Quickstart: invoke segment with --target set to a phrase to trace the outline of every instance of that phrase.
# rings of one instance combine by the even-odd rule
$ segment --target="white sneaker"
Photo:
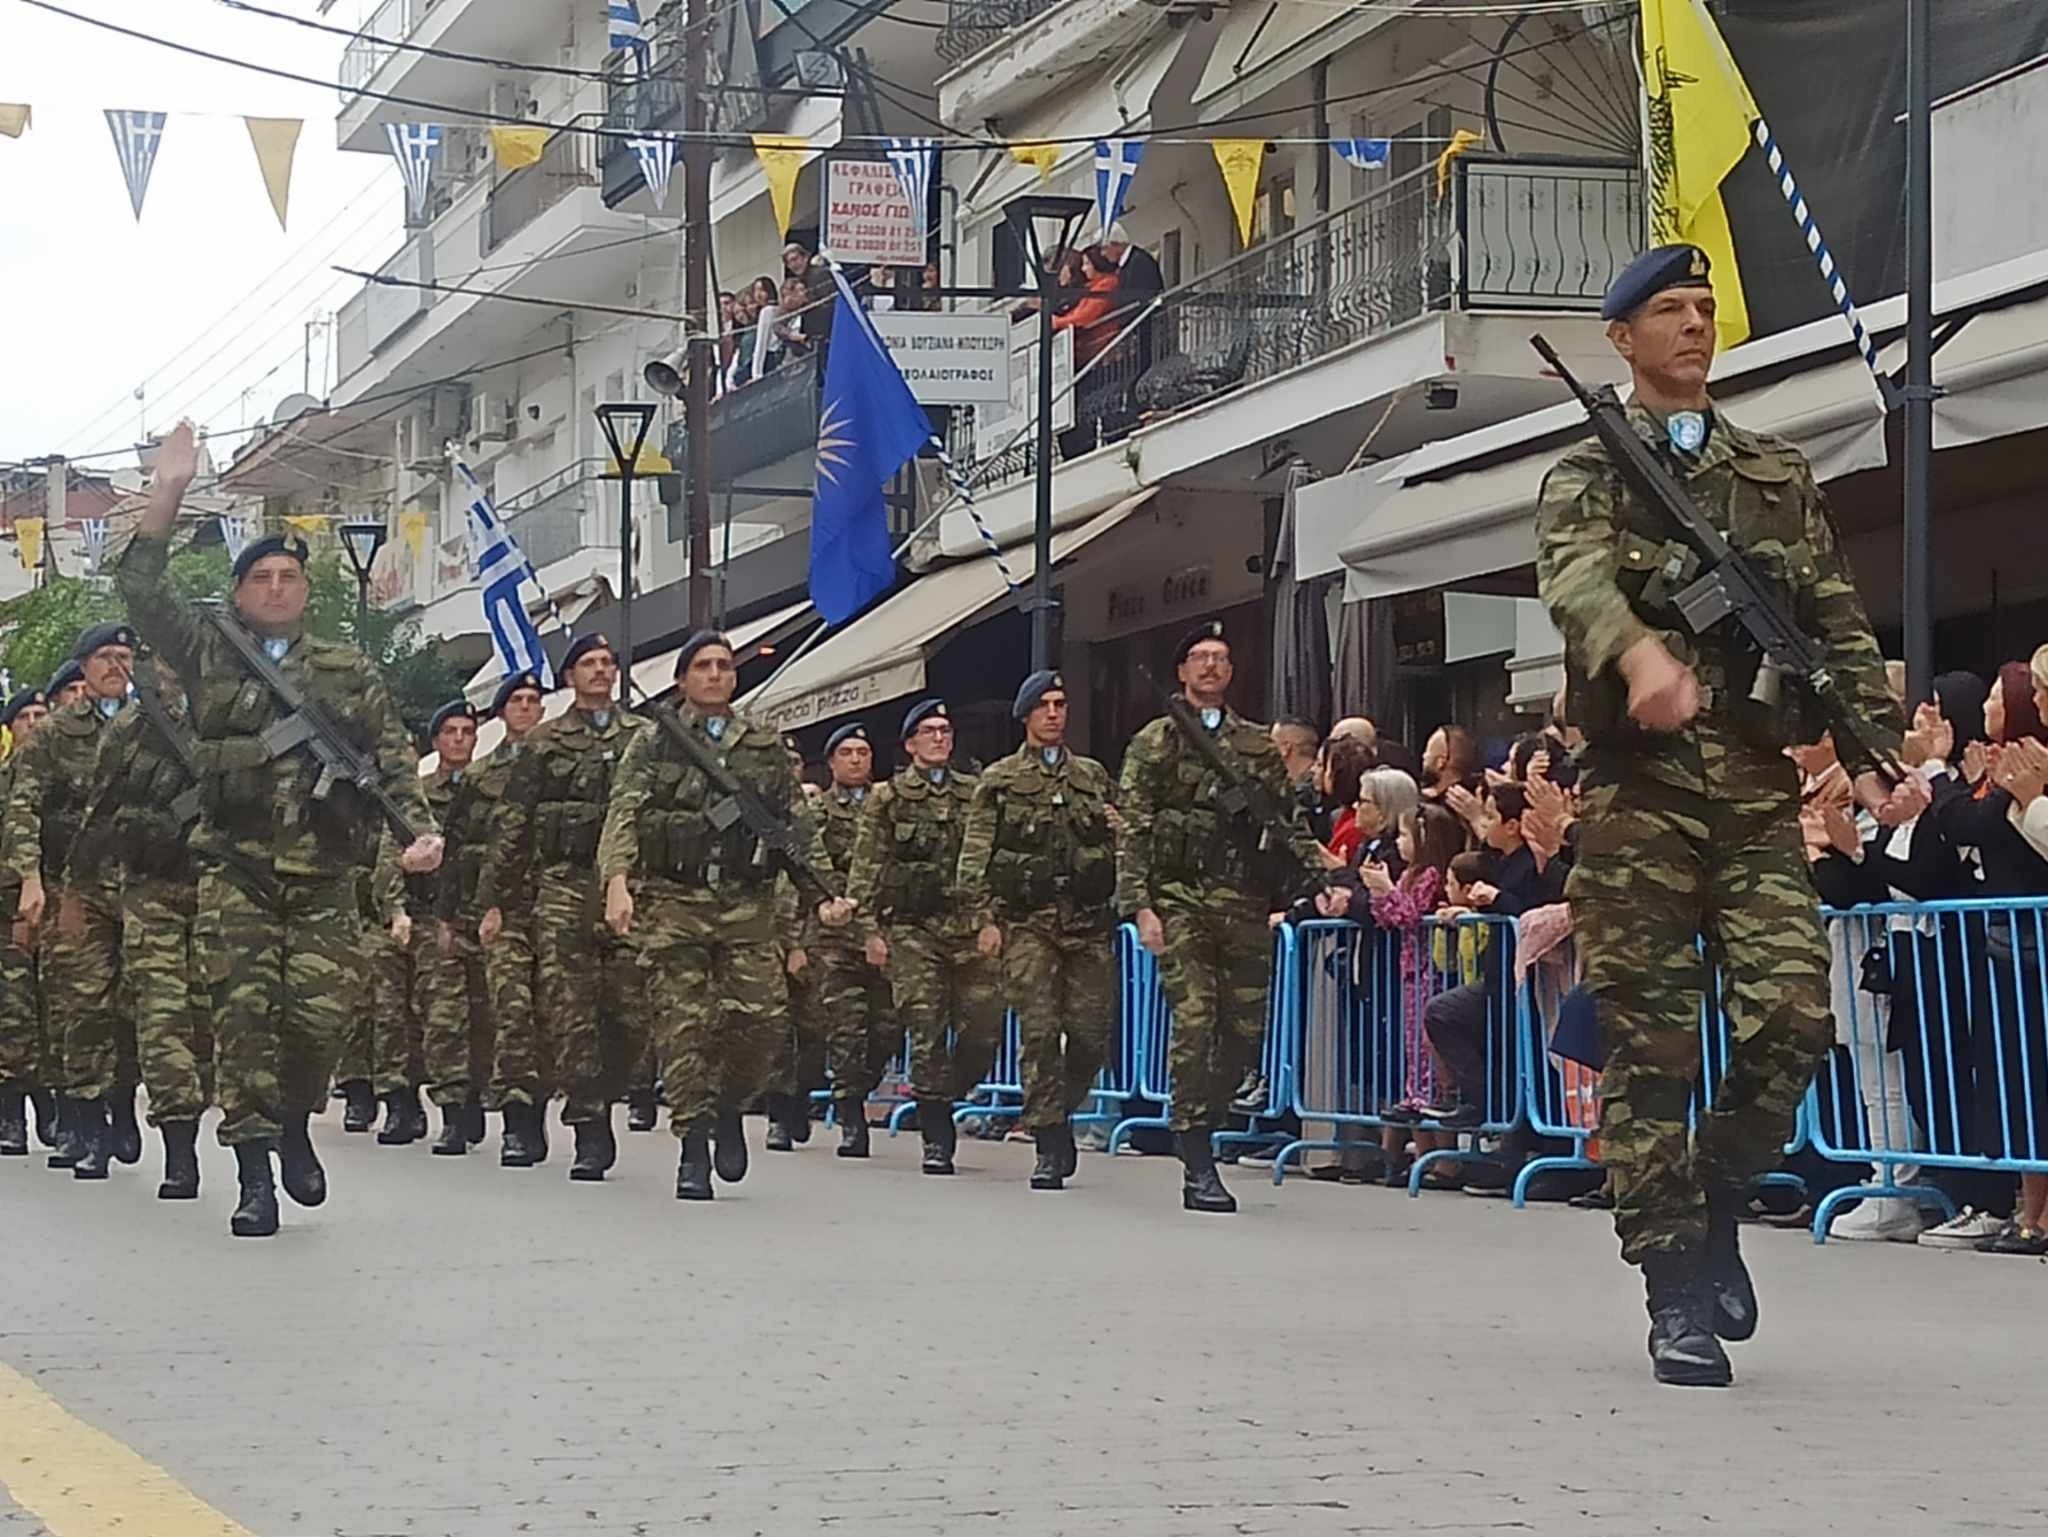
[[[1916,1241],[1922,1246],[1944,1249],[1971,1250],[1980,1240],[1996,1235],[2004,1225],[2001,1219],[1966,1207],[1959,1216],[1920,1233]]]
[[[1895,1197],[1864,1198],[1853,1211],[1834,1220],[1828,1234],[1831,1239],[1872,1242],[1889,1241],[1911,1243],[1917,1241],[1925,1225],[1914,1202]]]

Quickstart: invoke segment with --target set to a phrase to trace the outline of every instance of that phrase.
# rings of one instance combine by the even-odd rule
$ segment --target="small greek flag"
[[[1144,140],[1112,139],[1095,141],[1096,198],[1101,240],[1107,242],[1111,228],[1121,215],[1126,202],[1129,186],[1136,173],[1145,148]]]
[[[442,151],[444,130],[440,125],[409,123],[387,124],[387,135],[392,155],[398,166],[407,194],[408,207],[413,221],[418,222],[426,217],[431,182]]]
[[[903,189],[915,212],[920,232],[927,227],[929,198],[936,157],[936,140],[928,137],[893,137],[888,140],[887,156]]]
[[[1389,163],[1391,141],[1383,138],[1346,138],[1331,140],[1333,150],[1348,164],[1358,169],[1385,169]]]
[[[147,189],[167,119],[165,112],[109,109],[105,111],[135,217],[139,222]]]
[[[631,49],[644,53],[648,45],[647,28],[641,16],[637,0],[608,0],[609,46],[613,51]]]
[[[254,519],[243,515],[220,514],[218,520],[221,538],[231,564],[239,559],[251,536]]]
[[[471,546],[481,588],[483,613],[503,676],[530,670],[541,675],[544,685],[553,686],[550,664],[536,626],[520,594],[521,585],[529,580],[545,594],[536,572],[493,505],[470,466],[458,459],[455,467],[473,496],[468,509]]]
[[[635,137],[627,141],[637,157],[641,172],[657,209],[665,208],[678,153],[678,139],[675,135],[655,134]]]
[[[109,519],[102,517],[83,519],[82,524],[83,545],[86,556],[88,573],[97,575],[105,554],[109,537]]]

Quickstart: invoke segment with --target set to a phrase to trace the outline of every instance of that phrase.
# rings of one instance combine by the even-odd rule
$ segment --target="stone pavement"
[[[97,1188],[19,1160],[0,1165],[0,1360],[256,1534],[628,1537],[632,1534],[1223,1534],[2040,1532],[2048,1516],[2038,1445],[2048,1408],[2042,1325],[2048,1269],[2031,1262],[1748,1232],[1765,1318],[1729,1393],[1658,1389],[1648,1378],[1640,1294],[1600,1215],[1469,1199],[1228,1176],[1244,1208],[1235,1219],[1183,1215],[1170,1162],[1089,1155],[1066,1193],[1029,1192],[1027,1147],[966,1141],[958,1179],[920,1178],[914,1136],[880,1138],[871,1164],[836,1161],[828,1133],[791,1156],[755,1153],[753,1176],[706,1208],[673,1201],[673,1139],[622,1135],[622,1163],[603,1187],[570,1187],[563,1139],[545,1168],[511,1172],[478,1155],[459,1162],[343,1136],[333,1115],[316,1129],[335,1194],[268,1243],[228,1239],[233,1164],[206,1134],[206,1193],[196,1208],[155,1202],[156,1154]],[[0,1495],[0,1537],[97,1537],[78,1522],[47,1527]],[[0,1422],[0,1487],[16,1461]]]

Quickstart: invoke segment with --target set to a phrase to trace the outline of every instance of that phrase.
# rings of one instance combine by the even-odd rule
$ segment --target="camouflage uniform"
[[[388,931],[396,900],[380,867],[360,869],[353,881],[361,930],[362,962],[366,969],[368,1007],[350,1023],[334,1074],[339,1083],[367,1082],[378,1097],[412,1096],[423,1078],[422,1035],[414,995],[414,947],[399,947]]]
[[[380,819],[373,805],[345,785],[315,799],[319,769],[305,750],[274,757],[258,738],[285,712],[208,623],[175,594],[167,579],[168,537],[138,532],[116,565],[117,584],[137,624],[185,681],[202,764],[202,817],[189,842],[200,872],[193,944],[211,998],[223,1145],[268,1143],[324,1106],[331,1069],[349,1027],[368,1005],[355,871],[368,860]],[[293,639],[278,665],[364,750],[375,754],[383,786],[423,834],[434,830],[418,785],[417,763],[392,698],[370,661],[353,647],[303,634]]]
[[[1613,1174],[1616,1226],[1625,1259],[1696,1248],[1707,1238],[1706,1194],[1737,1189],[1775,1161],[1818,1060],[1832,1039],[1828,952],[1800,845],[1797,775],[1782,749],[1820,736],[1791,696],[1776,709],[1749,700],[1757,659],[1730,625],[1696,638],[1679,621],[1670,594],[1686,580],[1687,553],[1663,518],[1625,486],[1597,443],[1574,447],[1544,481],[1538,513],[1540,590],[1565,641],[1572,716],[1586,733],[1579,859],[1567,887],[1586,978],[1597,996],[1607,1057],[1602,1090],[1601,1156]],[[1823,497],[1802,457],[1785,442],[1720,420],[1695,459],[1673,464],[1702,512],[1792,598],[1803,628],[1820,639],[1848,704],[1895,750],[1903,724]],[[1683,731],[1650,735],[1630,726],[1617,659],[1651,633],[1694,670],[1704,693],[1701,714]],[[1708,964],[1718,965],[1732,1048],[1727,1071],[1688,1144],[1688,1110],[1701,1065],[1701,1002]],[[1664,441],[1663,425],[1644,409],[1630,408],[1631,424],[1656,446]]]
[[[644,993],[633,945],[615,938],[603,922],[602,893],[594,868],[615,773],[634,740],[655,729],[646,719],[614,708],[595,715],[576,707],[532,732],[512,768],[500,803],[500,827],[483,858],[478,906],[506,910],[530,900],[537,984],[533,1022],[567,1097],[563,1118],[566,1124],[606,1121],[610,1105],[621,1099],[646,1040]]]
[[[1177,1132],[1211,1130],[1226,1123],[1232,1097],[1260,1056],[1267,1025],[1272,946],[1269,915],[1299,891],[1321,860],[1303,819],[1291,846],[1274,849],[1272,835],[1243,815],[1232,816],[1216,804],[1226,782],[1192,747],[1169,716],[1143,726],[1127,748],[1116,805],[1125,826],[1119,842],[1119,912],[1155,911],[1166,939],[1159,973],[1173,1016],[1169,1054],[1172,1128]],[[1267,729],[1225,709],[1214,733],[1222,748],[1284,808],[1298,807]]]
[[[778,1064],[772,1080],[775,1091],[788,1099],[787,1115],[808,1117],[811,1093],[826,1086],[827,1051],[822,1014],[814,999],[820,967],[807,953],[807,966],[794,976],[784,967],[784,988],[788,1017],[777,1029]],[[813,909],[806,910],[806,904],[792,903],[780,939],[785,961],[788,951],[802,948],[816,922]],[[802,835],[807,842],[819,835],[817,797],[804,797],[800,791],[793,810],[793,821],[802,825]]]
[[[558,1084],[551,1046],[536,1017],[537,974],[534,957],[531,883],[523,890],[498,892],[502,926],[494,943],[483,951],[494,1028],[494,1051],[488,1093],[490,1102],[502,1108],[513,1103],[544,1109]],[[481,912],[483,871],[492,849],[503,836],[506,820],[504,801],[515,768],[527,744],[507,740],[471,768],[467,783],[477,802],[451,839],[448,858],[461,861],[474,840],[478,865],[475,907]]]
[[[769,1087],[784,996],[778,939],[794,921],[795,889],[767,863],[744,820],[716,830],[706,813],[721,798],[661,728],[644,721],[625,752],[610,799],[597,860],[601,881],[625,874],[634,893],[633,933],[645,960],[647,983],[661,1031],[658,1056],[669,1104],[671,1128],[680,1139],[695,1125],[732,1112]],[[777,817],[787,817],[797,792],[779,734],[728,716],[722,737],[711,736],[704,715],[684,704],[676,712],[685,730],[696,733]],[[815,869],[823,870],[823,853],[813,832],[808,853]]]
[[[45,1036],[43,997],[35,948],[15,944],[15,914],[19,911],[20,881],[8,867],[0,867],[0,979],[0,1088],[23,1090],[55,1087],[60,1078],[57,1063],[51,1059]],[[0,766],[0,817],[5,817],[24,744]]]
[[[976,783],[961,841],[957,878],[960,902],[977,929],[993,923],[1003,931],[1003,987],[1018,1013],[1024,1098],[1020,1124],[1034,1132],[1059,1130],[1088,1101],[1117,1011],[1116,968],[1111,938],[1116,877],[1113,841],[1107,814],[1114,790],[1107,771],[1095,760],[1055,749],[1052,763],[1028,744],[985,770]]]
[[[442,868],[426,877],[407,876],[407,905],[414,922],[416,945],[424,929],[428,945],[417,961],[423,972],[422,998],[423,1062],[430,1100],[441,1107],[473,1103],[496,1107],[486,1096],[495,1057],[495,1039],[478,924],[481,914],[476,898],[491,819],[497,814],[497,803],[475,793],[473,771],[441,768],[423,781],[426,798],[443,830],[446,843]]]
[[[831,1069],[834,1099],[865,1102],[880,1083],[884,1069],[901,1045],[902,1037],[894,1009],[889,978],[867,962],[853,926],[827,930],[817,919],[814,908],[806,903],[799,932],[808,961],[798,996],[798,1039],[823,1040]],[[832,871],[843,883],[851,866],[855,842],[869,791],[833,786],[817,799],[805,823],[817,831]]]
[[[981,1081],[1000,1042],[1005,1013],[1000,964],[978,953],[974,917],[956,892],[960,846],[977,780],[947,768],[933,778],[913,765],[871,791],[860,825],[848,877],[848,895],[857,905],[857,938],[884,933],[889,944],[889,975],[897,1009],[910,1034],[913,1083],[918,1099],[964,1100]]]

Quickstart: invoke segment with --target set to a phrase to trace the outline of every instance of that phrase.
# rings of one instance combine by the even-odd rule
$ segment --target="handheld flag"
[[[1131,182],[1134,178],[1145,148],[1144,141],[1128,139],[1096,140],[1095,151],[1096,200],[1101,240],[1107,242],[1111,228],[1123,211]]]
[[[539,634],[520,594],[521,585],[530,579],[544,594],[539,578],[470,467],[458,459],[456,469],[473,496],[468,511],[473,554],[480,584],[484,616],[503,675],[529,671],[539,674],[545,686],[553,685],[551,667]]]

